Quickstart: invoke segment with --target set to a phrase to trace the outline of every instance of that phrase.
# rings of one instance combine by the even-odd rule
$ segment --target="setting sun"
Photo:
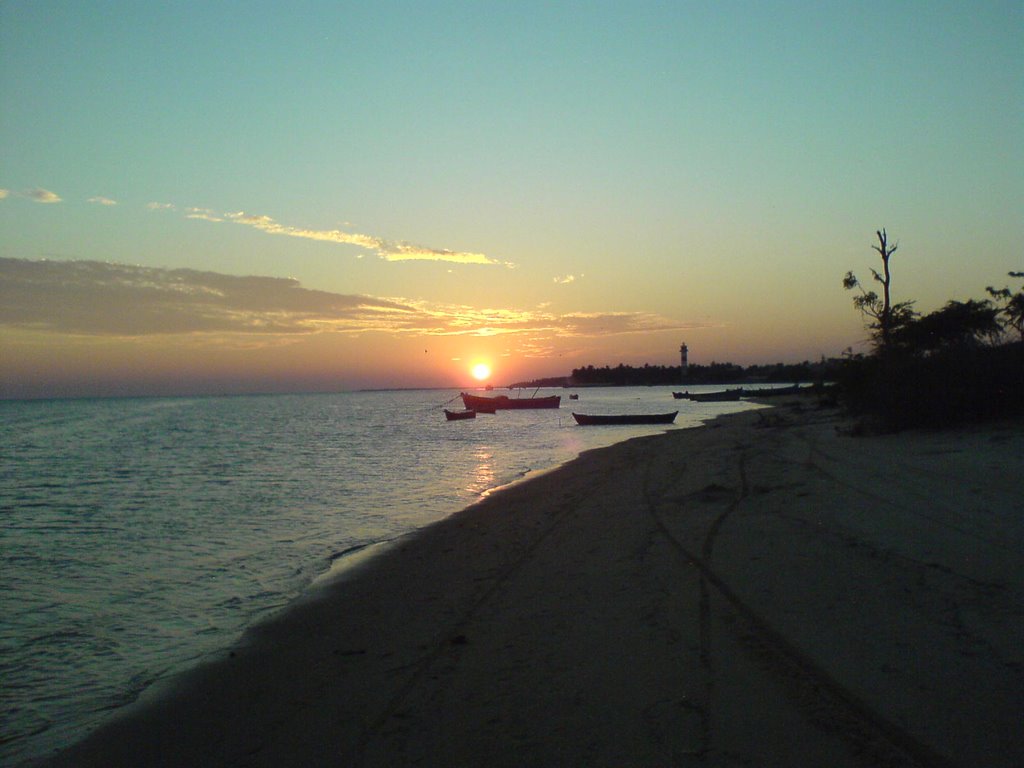
[[[483,381],[490,377],[491,373],[491,369],[490,366],[484,363],[477,363],[472,367],[471,372],[472,376],[479,381]]]

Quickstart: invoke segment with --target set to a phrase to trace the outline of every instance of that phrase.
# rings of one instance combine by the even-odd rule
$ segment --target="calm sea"
[[[667,427],[576,427],[570,410],[599,413],[681,411],[674,428],[692,427],[713,416],[752,407],[745,403],[700,404],[673,400],[668,388],[581,389],[578,404],[564,391],[560,410],[504,411],[470,421],[446,422],[441,410],[458,392],[437,390],[231,397],[0,401],[0,589],[4,598],[0,619],[0,764],[19,763],[72,742],[154,683],[231,644],[248,626],[289,603],[346,554],[412,531],[470,505],[484,493],[575,457],[580,451],[663,430]]]

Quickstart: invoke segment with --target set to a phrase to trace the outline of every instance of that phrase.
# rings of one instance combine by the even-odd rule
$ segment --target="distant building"
[[[681,364],[681,380],[685,381],[687,377],[688,361],[688,348],[685,342],[682,343],[680,348]]]

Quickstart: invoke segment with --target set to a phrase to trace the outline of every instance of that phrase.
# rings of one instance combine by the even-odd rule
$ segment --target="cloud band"
[[[695,328],[653,314],[619,312],[558,314],[550,311],[483,308],[312,290],[289,278],[229,275],[186,269],[163,269],[89,261],[32,261],[0,257],[0,326],[52,333],[131,337],[167,334],[201,334],[290,335],[322,332],[353,333],[376,331],[399,334],[447,336],[482,336],[515,335],[537,337],[593,337]]]

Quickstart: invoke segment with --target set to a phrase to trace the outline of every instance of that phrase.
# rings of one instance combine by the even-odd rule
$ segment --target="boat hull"
[[[579,425],[629,425],[652,424],[666,424],[673,423],[678,411],[656,414],[630,414],[608,415],[590,415],[573,412],[573,417]]]
[[[555,408],[560,407],[561,396],[551,396],[535,398],[510,398],[504,395],[492,397],[485,397],[473,395],[466,393],[461,393],[461,397],[466,408],[485,412],[485,409],[500,410]]]
[[[742,388],[728,390],[702,393],[683,393],[681,397],[696,402],[718,402],[739,401],[744,392]],[[679,393],[672,393],[675,398],[680,400]]]
[[[455,421],[459,420],[472,419],[476,417],[476,411],[472,410],[458,411],[451,411],[447,409],[444,409],[445,416],[448,421]]]
[[[745,397],[761,398],[776,397],[796,394],[800,393],[802,388],[799,384],[791,386],[779,388],[745,389],[744,394]]]

